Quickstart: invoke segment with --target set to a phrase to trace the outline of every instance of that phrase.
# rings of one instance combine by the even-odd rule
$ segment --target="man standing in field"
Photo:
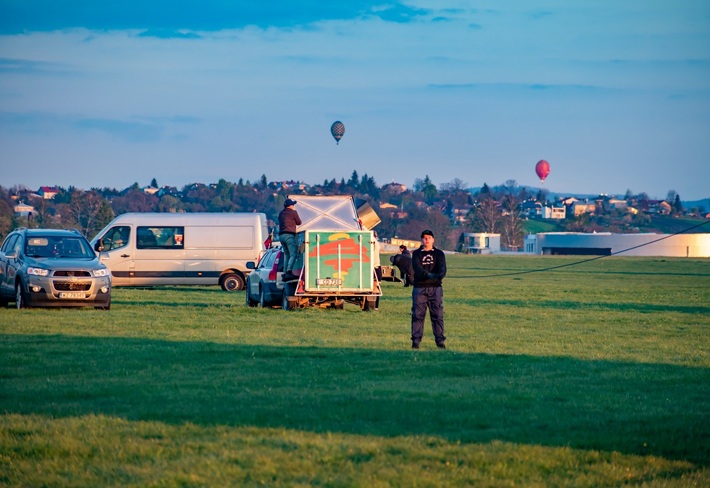
[[[279,239],[282,245],[284,256],[284,268],[285,272],[282,276],[282,281],[290,281],[298,278],[293,273],[293,269],[296,260],[298,247],[296,238],[297,226],[303,224],[298,213],[294,208],[296,201],[287,198],[284,203],[284,209],[278,214],[279,226]]]
[[[423,336],[424,323],[427,308],[429,309],[434,337],[438,348],[445,349],[443,296],[442,281],[446,274],[446,268],[445,255],[441,250],[433,247],[434,238],[432,230],[426,230],[421,233],[422,246],[413,252],[412,263],[414,273],[412,299],[412,349],[418,349]]]

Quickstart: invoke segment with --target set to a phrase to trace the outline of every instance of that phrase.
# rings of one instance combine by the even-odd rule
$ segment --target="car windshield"
[[[24,251],[26,256],[34,258],[94,258],[95,254],[85,239],[78,236],[38,236],[34,235],[27,238]]]

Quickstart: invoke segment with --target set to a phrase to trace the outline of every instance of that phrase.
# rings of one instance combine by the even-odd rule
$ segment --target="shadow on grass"
[[[236,426],[281,427],[317,432],[329,431],[384,436],[407,435],[434,435],[453,441],[485,443],[495,439],[519,443],[601,450],[688,460],[703,465],[710,465],[710,370],[683,366],[579,360],[568,358],[453,353],[449,351],[397,351],[232,345],[198,342],[172,342],[141,339],[3,335],[0,344],[0,410],[11,413],[44,415],[55,417],[102,414],[137,420]]]
[[[461,298],[445,296],[445,303],[454,303],[474,306],[495,305],[504,305],[528,309],[543,308],[585,310],[616,311],[659,312],[672,312],[710,315],[710,307],[702,306],[662,305],[643,303],[624,303],[568,301],[552,300],[548,301],[540,300],[532,300],[528,301],[522,300],[493,299],[483,298]],[[388,296],[386,300],[411,302],[411,297],[396,297]]]
[[[592,275],[596,274],[603,275],[638,275],[661,276],[681,276],[704,277],[710,277],[710,273],[694,273],[672,272],[644,272],[622,271],[587,271],[576,269],[572,269],[572,264],[569,269],[563,268],[557,270],[544,268],[539,269],[503,268],[456,268],[457,270],[464,269],[472,271],[480,271],[480,274],[474,275],[458,275],[453,273],[447,276],[447,279],[499,278],[510,278],[512,273],[518,273],[522,277],[528,274],[533,274],[542,272],[551,273],[562,273],[587,274]]]
[[[133,290],[140,291],[147,290],[154,291],[158,290],[163,291],[174,291],[182,293],[204,293],[209,294],[222,293],[227,294],[231,293],[238,297],[237,292],[226,292],[216,285],[207,285],[203,286],[196,286],[192,287],[186,286],[156,286],[152,287],[128,286],[114,287],[124,290]]]
[[[198,308],[221,307],[243,306],[244,297],[242,296],[240,300],[236,300],[231,303],[225,302],[208,302],[204,303],[196,302],[171,302],[166,300],[160,301],[131,300],[117,299],[112,299],[112,304],[115,305],[140,306],[153,306],[168,307],[172,308],[177,307]]]

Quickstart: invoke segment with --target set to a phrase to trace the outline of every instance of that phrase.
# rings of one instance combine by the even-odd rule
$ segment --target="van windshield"
[[[29,257],[36,258],[94,258],[95,254],[85,239],[78,236],[40,236],[34,235],[27,238],[25,245],[24,254]]]

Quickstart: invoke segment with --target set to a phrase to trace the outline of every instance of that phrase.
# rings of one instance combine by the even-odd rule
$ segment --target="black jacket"
[[[402,253],[394,255],[392,263],[399,269],[402,276],[409,275],[409,282],[413,281],[413,273],[412,260],[409,254]]]
[[[412,257],[412,262],[414,274],[413,287],[440,287],[447,271],[446,264],[445,255],[440,249],[434,248],[430,251],[425,251],[421,247],[414,251]]]

